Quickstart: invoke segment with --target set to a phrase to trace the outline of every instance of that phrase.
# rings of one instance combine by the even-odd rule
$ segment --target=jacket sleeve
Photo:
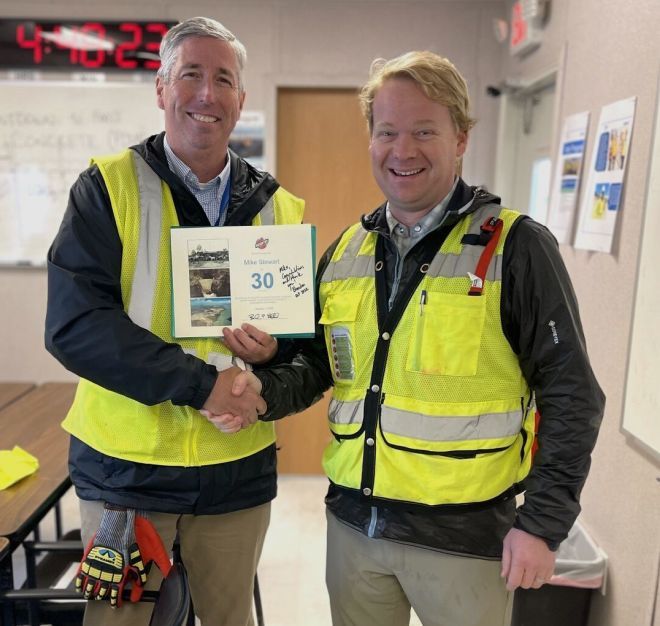
[[[46,349],[69,370],[103,387],[149,405],[169,400],[176,404],[201,408],[211,391],[218,374],[214,367],[195,357],[185,354],[178,344],[165,342],[149,331],[133,323],[124,310],[120,285],[122,248],[103,178],[95,166],[82,173],[72,187],[63,221],[48,254],[48,298],[45,335]]]
[[[267,405],[267,412],[259,418],[269,422],[302,411],[320,400],[324,392],[333,385],[333,381],[328,359],[323,329],[319,322],[320,317],[319,292],[320,279],[339,240],[338,238],[321,259],[317,270],[315,292],[316,329],[314,338],[294,341],[289,361],[254,371],[262,383],[262,395]]]
[[[505,247],[504,260],[502,311],[503,330],[519,359],[522,371],[535,396],[541,418],[538,433],[538,450],[530,473],[525,481],[525,502],[518,510],[514,526],[544,539],[553,550],[564,540],[580,511],[579,497],[590,467],[591,456],[604,410],[605,397],[595,378],[588,357],[575,294],[555,239],[546,228],[530,219],[522,218],[514,224]]]

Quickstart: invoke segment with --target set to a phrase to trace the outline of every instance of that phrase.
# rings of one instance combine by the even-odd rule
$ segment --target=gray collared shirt
[[[456,188],[459,178],[455,177],[454,183],[449,193],[416,224],[410,227],[397,221],[390,211],[389,201],[386,208],[386,217],[392,240],[395,244],[402,260],[412,247],[427,234],[440,224],[444,216],[448,204]]]
[[[411,248],[426,235],[441,224],[446,214],[446,209],[460,179],[456,176],[452,188],[446,196],[414,225],[410,227],[397,221],[390,211],[389,201],[386,207],[386,218],[392,241],[396,246],[398,253],[396,260],[388,305],[391,310],[399,288],[404,258]]]
[[[167,160],[170,170],[180,178],[202,207],[211,225],[223,225],[226,217],[226,211],[221,215],[221,207],[222,197],[230,178],[230,159],[227,157],[227,163],[221,173],[211,180],[205,183],[200,183],[197,177],[188,166],[178,157],[174,153],[169,145],[165,135],[164,142],[164,147]]]

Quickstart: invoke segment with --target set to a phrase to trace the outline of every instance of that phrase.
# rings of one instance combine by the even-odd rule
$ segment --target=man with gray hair
[[[150,559],[139,533],[149,521],[169,551],[177,534],[197,617],[207,626],[243,626],[252,624],[253,581],[270,516],[270,502],[276,495],[276,451],[273,425],[256,419],[267,406],[251,388],[239,398],[231,395],[232,382],[240,371],[235,358],[253,364],[266,363],[279,352],[276,339],[250,325],[225,331],[223,339],[173,339],[171,332],[171,313],[169,229],[173,226],[236,226],[301,223],[305,203],[284,190],[272,176],[251,166],[228,148],[229,137],[240,116],[245,97],[242,73],[247,53],[235,36],[217,21],[201,17],[184,20],[165,35],[161,47],[161,66],[156,79],[156,101],[165,114],[165,131],[114,156],[96,157],[73,185],[66,213],[48,256],[49,291],[45,346],[69,369],[81,377],[74,403],[62,426],[71,434],[69,463],[72,480],[80,500],[82,538],[87,548],[76,583],[87,599],[105,600],[87,604],[85,625],[135,626],[149,623],[151,604],[120,604],[124,585],[141,586],[147,577],[142,562]],[[151,572],[146,588],[158,588],[161,576]],[[167,570],[167,558],[155,562]]]
[[[540,588],[553,573],[554,553],[575,520],[605,402],[589,363],[575,297],[556,243],[549,231],[524,215],[501,206],[499,197],[464,182],[458,174],[472,125],[466,81],[449,60],[431,52],[411,52],[393,59],[376,61],[360,98],[370,133],[372,174],[388,201],[345,230],[322,257],[317,274],[318,322],[316,339],[300,345],[293,364],[280,364],[257,372],[268,408],[261,420],[277,419],[311,405],[329,385],[334,389],[327,419],[333,436],[323,455],[323,466],[331,482],[326,499],[328,524],[326,577],[334,626],[408,626],[412,606],[425,626],[508,626],[511,592],[517,588]],[[247,378],[241,374],[233,385],[238,394]],[[525,490],[525,502],[516,510],[516,495]],[[537,429],[536,406],[542,417]]]

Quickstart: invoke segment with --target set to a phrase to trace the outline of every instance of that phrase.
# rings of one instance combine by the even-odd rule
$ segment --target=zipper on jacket
[[[522,425],[521,429],[522,443],[520,452],[521,462],[523,462],[525,457],[525,449],[528,435],[524,427],[525,421],[533,402],[534,394],[531,392],[529,400],[526,405],[524,396],[521,397]]]
[[[376,526],[378,519],[378,511],[376,506],[371,506],[371,518],[367,533],[368,537],[373,538],[375,532]]]
[[[394,243],[394,252],[396,257],[395,268],[391,287],[390,288],[390,294],[388,302],[388,311],[391,311],[398,292],[402,272],[402,268],[404,259],[402,258],[397,246]]]

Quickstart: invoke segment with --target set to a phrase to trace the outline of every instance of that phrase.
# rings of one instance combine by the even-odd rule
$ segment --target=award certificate
[[[314,311],[315,227],[309,224],[295,225],[228,227],[175,227],[171,229],[172,291],[172,333],[174,337],[221,337],[223,327],[238,327],[247,322],[272,335],[294,337],[314,336],[315,326]]]

